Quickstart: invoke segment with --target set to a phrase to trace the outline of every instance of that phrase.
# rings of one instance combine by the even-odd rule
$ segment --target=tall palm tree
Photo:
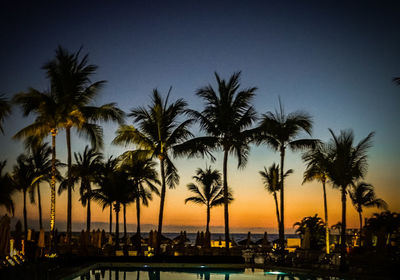
[[[195,194],[185,199],[185,203],[190,202],[197,204],[205,205],[207,210],[206,223],[206,233],[209,233],[210,213],[211,208],[222,205],[224,204],[223,189],[221,179],[221,173],[217,170],[212,170],[210,166],[204,170],[199,167],[196,171],[196,176],[193,176],[193,178],[199,185],[192,183],[188,184],[187,187],[190,192]],[[233,197],[230,191],[228,195],[229,202],[233,201]]]
[[[4,133],[2,124],[4,120],[11,112],[11,108],[10,104],[6,98],[2,96],[4,95],[2,93],[0,96],[0,130],[3,134]]]
[[[33,171],[33,167],[31,163],[27,157],[23,154],[18,156],[16,165],[14,165],[12,178],[14,186],[20,191],[22,191],[23,195],[23,212],[24,224],[25,238],[27,238],[28,227],[27,220],[26,197],[27,194],[30,189],[35,183],[36,176]]]
[[[297,111],[286,115],[279,99],[279,111],[272,112],[268,112],[262,116],[261,122],[259,126],[256,130],[256,135],[255,139],[257,144],[265,143],[275,150],[280,152],[280,220],[279,237],[281,250],[284,250],[284,238],[285,233],[284,212],[284,162],[286,150],[288,148],[293,151],[297,151],[307,148],[312,147],[316,144],[317,140],[313,139],[297,139],[300,133],[304,132],[311,135],[312,127],[312,118],[305,112]]]
[[[360,182],[350,188],[349,193],[350,198],[359,215],[360,229],[360,236],[362,229],[362,215],[363,207],[369,208],[374,207],[381,208],[387,210],[387,204],[384,200],[377,198],[374,189],[372,185],[364,182]],[[361,239],[360,244],[361,246]]]
[[[274,163],[268,168],[264,167],[264,171],[259,171],[260,176],[261,175],[265,189],[270,193],[272,193],[275,201],[276,212],[278,228],[280,228],[280,216],[278,203],[277,194],[280,190],[280,185],[281,187],[279,176],[279,166]],[[284,175],[285,178],[289,175],[293,173],[293,169],[289,169]]]
[[[8,212],[14,215],[14,203],[12,199],[12,196],[17,189],[14,186],[11,178],[9,173],[7,173],[3,174],[3,171],[6,164],[6,161],[0,161],[0,206],[4,206]]]
[[[179,147],[176,151],[176,155],[187,155],[190,157],[209,154],[214,159],[210,152],[219,151],[223,150],[223,183],[224,205],[225,237],[227,253],[229,250],[229,211],[228,209],[229,199],[227,167],[229,154],[237,156],[238,162],[238,168],[243,168],[246,164],[249,152],[250,127],[256,119],[256,113],[251,103],[255,93],[256,89],[255,87],[240,89],[240,72],[235,72],[228,81],[221,79],[217,73],[214,74],[217,82],[217,90],[210,85],[201,88],[197,90],[196,95],[203,99],[205,108],[200,112],[192,110],[188,111],[200,124],[201,130],[205,132],[206,136],[194,138]]]
[[[157,157],[160,163],[161,179],[161,192],[157,239],[156,254],[158,254],[160,246],[162,229],[166,188],[167,184],[171,190],[179,183],[179,176],[176,168],[171,159],[171,154],[177,145],[182,143],[190,137],[192,137],[192,133],[188,130],[188,126],[194,121],[192,119],[188,119],[181,122],[179,120],[183,115],[186,109],[187,104],[182,98],[169,104],[169,96],[171,89],[168,93],[166,98],[163,99],[157,89],[153,89],[152,101],[151,106],[132,109],[129,116],[133,117],[137,127],[130,125],[121,125],[117,131],[117,135],[113,142],[116,144],[132,144],[136,145],[146,157],[152,158]]]
[[[156,195],[160,195],[159,191],[157,187],[160,183],[158,178],[158,174],[155,168],[155,163],[152,159],[146,158],[139,158],[137,151],[129,151],[124,153],[121,157],[122,161],[121,169],[128,175],[129,180],[131,184],[131,190],[136,208],[137,226],[136,241],[140,242],[141,238],[140,213],[141,208],[140,205],[142,204],[147,207],[152,199],[152,193],[155,193]],[[138,247],[140,251],[140,246],[138,246]]]
[[[36,118],[34,122],[26,127],[20,130],[13,138],[17,139],[26,138],[33,136],[42,139],[50,134],[52,141],[51,148],[52,146],[51,181],[51,204],[50,213],[51,249],[55,248],[53,242],[54,241],[55,219],[55,205],[56,201],[55,188],[57,176],[57,172],[56,167],[57,163],[56,156],[56,137],[60,128],[64,127],[65,117],[61,110],[62,106],[61,102],[55,94],[51,92],[41,92],[35,89],[31,88],[26,92],[20,93],[13,97],[13,101],[22,107],[24,116],[28,116],[32,113],[36,115]]]
[[[303,154],[303,159],[307,164],[307,166],[303,176],[303,184],[311,181],[316,180],[322,183],[323,191],[324,209],[325,227],[325,231],[326,253],[329,254],[330,252],[329,232],[328,217],[327,201],[326,188],[326,183],[329,178],[328,175],[328,168],[330,161],[327,144],[321,143],[313,149],[308,150],[307,152]]]
[[[371,146],[374,133],[372,132],[365,138],[355,145],[354,140],[354,135],[352,130],[342,130],[339,135],[336,135],[330,128],[329,130],[332,136],[329,147],[329,157],[332,159],[329,164],[328,169],[328,175],[334,187],[340,188],[341,194],[342,209],[341,248],[340,269],[343,271],[347,269],[346,262],[346,244],[345,240],[346,230],[346,204],[348,188],[357,180],[364,178],[367,171],[367,151]]]
[[[71,175],[72,161],[71,138],[71,129],[76,128],[79,134],[89,138],[93,147],[102,147],[102,128],[94,122],[111,120],[122,123],[124,114],[121,110],[117,108],[115,103],[111,103],[98,107],[89,105],[99,93],[100,89],[104,86],[105,81],[99,81],[92,83],[90,79],[96,72],[98,67],[92,64],[88,64],[88,54],[84,55],[81,60],[80,53],[81,49],[75,53],[70,53],[65,49],[60,46],[56,50],[56,57],[42,67],[46,72],[51,84],[52,91],[58,96],[61,101],[63,114],[68,117],[63,127],[66,132],[67,154],[67,191],[68,195],[67,212],[67,240],[70,241],[72,225],[72,187]]]
[[[87,207],[87,231],[90,232],[91,216],[91,201],[90,197],[91,189],[91,184],[96,182],[101,163],[103,159],[103,155],[99,152],[98,152],[93,148],[89,148],[89,146],[85,146],[83,154],[79,153],[74,153],[75,163],[71,168],[71,180],[72,186],[80,181],[80,185],[79,192],[81,197],[80,199],[83,207]],[[69,180],[67,178],[60,186],[58,192],[61,193],[68,188],[67,184]]]

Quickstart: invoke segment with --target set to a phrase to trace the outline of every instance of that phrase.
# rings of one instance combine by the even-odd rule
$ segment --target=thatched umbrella
[[[238,242],[238,244],[242,246],[246,246],[247,248],[251,246],[249,245],[254,245],[254,242],[251,241],[251,232],[248,232],[248,234],[247,238]]]

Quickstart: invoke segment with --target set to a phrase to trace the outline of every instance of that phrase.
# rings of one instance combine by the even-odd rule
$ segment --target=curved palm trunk
[[[155,253],[158,255],[160,254],[161,237],[162,233],[162,226],[163,218],[164,204],[166,191],[165,172],[164,163],[164,159],[160,159],[161,175],[162,181],[162,185],[160,203],[159,220],[158,224],[157,241]]]
[[[110,203],[110,215],[109,219],[110,217],[110,221],[109,230],[110,234],[112,234],[112,203]]]
[[[228,196],[228,192],[227,173],[227,168],[228,154],[228,150],[224,150],[223,170],[223,181],[224,201],[224,210],[225,230],[225,245],[227,253],[228,255],[229,253],[229,239],[230,241],[229,232],[229,219],[228,202],[229,204]]]
[[[41,198],[40,189],[40,185],[41,184],[37,183],[37,187],[38,203],[39,219],[39,223],[40,229],[43,229],[42,219],[42,215]]]
[[[324,180],[322,181],[323,187],[324,205],[325,224],[326,244],[326,253],[329,254],[330,252],[330,248],[329,233],[328,216],[327,204],[326,187],[326,181]]]
[[[284,225],[284,176],[284,166],[285,148],[281,146],[280,153],[281,160],[280,169],[280,179],[281,183],[280,196],[280,207],[281,205],[280,214],[280,221],[279,236],[280,244],[282,252],[283,252],[285,248],[284,241],[285,243],[284,230],[285,232]]]
[[[71,180],[71,169],[72,163],[71,158],[71,136],[70,134],[71,132],[70,128],[66,128],[66,132],[67,152],[67,169],[67,191],[68,195],[67,208],[67,244],[71,244],[70,243],[72,228],[72,188],[70,178]]]
[[[359,217],[360,228],[359,229],[359,245],[360,247],[362,243],[361,242],[361,238],[362,234],[361,236],[362,230],[362,211],[358,211]]]
[[[340,263],[340,271],[345,271],[347,270],[346,259],[346,192],[345,187],[342,186],[341,192],[342,210],[342,218],[341,237],[341,248],[340,252],[341,254]]]
[[[55,236],[55,209],[56,197],[55,193],[56,175],[56,138],[57,132],[54,128],[51,132],[52,136],[52,163],[51,171],[52,169],[51,180],[51,199],[50,220],[50,232],[51,230],[50,239],[50,250],[52,251],[55,246],[54,242]]]
[[[273,194],[275,202],[276,209],[276,213],[278,225],[279,230],[280,228],[280,219],[279,210],[277,196],[275,191]]]
[[[206,228],[206,233],[209,233],[209,229],[210,217],[210,206],[208,202],[207,205],[207,213]]]
[[[136,206],[137,224],[137,231],[136,235],[137,239],[137,245],[138,255],[141,255],[142,252],[141,247],[141,235],[140,218],[140,200],[138,196],[136,199]]]
[[[126,240],[127,236],[126,221],[126,204],[123,204],[123,212],[124,228],[124,240]]]
[[[91,203],[90,199],[87,199],[87,232],[90,232],[91,226]]]
[[[27,218],[26,201],[26,190],[23,190],[23,212],[24,224],[25,240],[27,240],[28,233]]]
[[[116,220],[116,247],[118,250],[119,246],[119,215],[120,207],[119,203],[117,203],[115,204]]]

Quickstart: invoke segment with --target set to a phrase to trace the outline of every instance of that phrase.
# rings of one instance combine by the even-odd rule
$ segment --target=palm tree
[[[58,96],[61,101],[63,114],[67,117],[63,127],[66,131],[67,155],[67,181],[68,202],[67,205],[67,240],[70,241],[72,221],[72,191],[71,170],[72,166],[71,145],[71,129],[76,128],[79,134],[87,136],[90,140],[93,147],[102,147],[102,128],[94,122],[111,120],[122,123],[124,114],[121,110],[117,108],[115,103],[111,103],[98,107],[89,105],[95,98],[106,81],[99,81],[92,83],[90,77],[95,74],[98,67],[96,65],[88,64],[88,54],[84,55],[80,60],[80,50],[72,54],[60,46],[56,50],[55,58],[41,67],[46,71],[47,75],[51,82],[52,91]]]
[[[0,97],[0,130],[3,134],[4,133],[2,124],[4,120],[11,112],[11,107],[7,99],[3,97],[3,94],[1,94]]]
[[[33,167],[31,163],[27,157],[23,154],[18,156],[16,165],[14,165],[12,178],[14,186],[19,190],[23,192],[23,212],[24,224],[25,238],[27,238],[28,226],[27,221],[26,198],[26,194],[35,183],[36,176],[33,171]]]
[[[304,238],[306,231],[309,231],[310,237],[310,249],[319,249],[323,246],[324,242],[325,230],[325,224],[321,218],[316,214],[313,216],[311,216],[303,218],[300,222],[296,222],[293,226],[297,228],[295,232],[300,235]]]
[[[270,193],[272,193],[275,201],[276,212],[277,218],[278,228],[280,228],[280,216],[278,204],[277,194],[280,190],[280,186],[281,186],[279,178],[279,166],[274,163],[268,168],[264,167],[264,171],[259,171],[260,176],[261,175],[264,185],[265,189]],[[289,169],[284,175],[285,178],[289,175],[293,173],[293,169]]]
[[[341,248],[340,269],[343,271],[347,269],[346,264],[346,244],[345,240],[346,230],[346,195],[350,186],[353,185],[356,180],[361,179],[365,176],[367,169],[367,151],[371,146],[374,133],[372,132],[365,138],[360,141],[357,145],[354,145],[354,135],[352,130],[342,130],[338,136],[330,129],[329,130],[332,136],[329,147],[329,156],[331,160],[328,166],[328,175],[334,187],[340,188],[341,194],[342,207]]]
[[[303,176],[303,184],[311,181],[316,180],[322,183],[323,191],[324,208],[325,228],[326,253],[329,254],[330,252],[329,232],[328,217],[327,201],[326,188],[326,183],[329,178],[328,175],[328,168],[330,160],[328,153],[328,148],[326,144],[320,143],[319,145],[303,154],[303,159],[307,164],[307,166]]]
[[[190,202],[197,204],[204,205],[207,207],[206,226],[206,233],[209,233],[210,213],[211,208],[222,205],[224,204],[223,189],[221,179],[221,173],[217,170],[212,170],[210,166],[204,170],[199,167],[196,171],[196,176],[193,176],[193,178],[199,185],[192,183],[188,184],[187,187],[190,192],[195,194],[185,199],[185,203]],[[230,191],[229,194],[229,202],[233,201],[233,197]]]
[[[141,242],[141,236],[140,215],[141,209],[140,205],[142,204],[147,207],[152,199],[152,195],[153,191],[156,195],[160,195],[159,191],[156,185],[159,185],[158,174],[155,168],[155,162],[151,159],[147,158],[142,158],[138,157],[136,151],[128,151],[121,156],[122,160],[121,170],[125,172],[128,176],[130,183],[131,190],[136,207],[137,227],[136,239],[140,255],[141,247],[139,242]]]
[[[51,205],[50,212],[51,250],[53,247],[53,242],[55,226],[55,202],[56,204],[55,188],[57,175],[56,164],[57,164],[56,157],[56,137],[60,128],[62,128],[65,122],[65,117],[61,109],[61,102],[55,94],[51,92],[41,92],[35,89],[31,88],[27,92],[18,94],[14,97],[13,101],[22,107],[24,116],[28,116],[32,113],[36,114],[36,118],[34,122],[21,130],[13,137],[16,139],[27,138],[33,136],[42,139],[50,134],[52,139],[52,145],[51,184]]]
[[[12,199],[12,196],[16,189],[13,184],[12,180],[9,174],[7,173],[3,174],[3,170],[6,164],[6,161],[0,161],[0,206],[4,206],[8,212],[14,215],[14,203]]]
[[[91,184],[96,182],[101,163],[103,157],[101,153],[92,148],[85,146],[83,154],[79,153],[74,153],[75,161],[76,162],[71,168],[71,178],[72,186],[76,183],[80,181],[80,188],[79,190],[81,198],[80,199],[83,207],[87,207],[87,231],[90,232],[91,214],[91,201],[90,197],[91,189]],[[67,187],[68,179],[60,185],[58,192],[61,193],[69,187]]]
[[[240,71],[232,75],[228,81],[222,80],[216,72],[217,91],[210,85],[204,87],[197,90],[196,95],[202,98],[205,104],[205,108],[201,112],[190,110],[189,112],[200,124],[201,130],[205,132],[206,136],[194,138],[179,147],[176,151],[176,155],[187,155],[191,157],[208,154],[215,159],[210,153],[214,151],[223,151],[224,156],[223,161],[223,183],[224,205],[225,235],[226,247],[227,253],[229,250],[229,209],[228,211],[229,197],[227,174],[228,156],[233,153],[238,159],[238,168],[243,168],[246,164],[249,152],[249,143],[251,132],[252,131],[248,130],[256,118],[256,112],[251,104],[256,88],[240,89]]]
[[[279,99],[280,110],[263,114],[261,122],[259,126],[256,130],[256,135],[255,139],[257,144],[265,143],[275,150],[280,152],[280,210],[280,221],[279,236],[281,249],[284,250],[284,237],[285,233],[284,214],[284,160],[287,147],[293,151],[296,151],[312,147],[318,142],[314,139],[296,139],[302,131],[310,135],[311,135],[312,125],[312,118],[305,112],[297,111],[286,115]]]
[[[360,229],[360,236],[361,238],[362,224],[362,215],[363,207],[368,207],[366,208],[373,207],[382,208],[387,210],[387,204],[384,200],[377,198],[374,189],[372,185],[364,182],[360,182],[351,188],[350,187],[349,195],[354,206],[359,215]],[[360,244],[361,246],[361,239]]]
[[[137,127],[130,125],[121,125],[117,131],[117,135],[113,142],[116,144],[135,144],[140,150],[144,156],[152,158],[157,157],[160,163],[161,179],[161,192],[157,239],[156,253],[158,255],[161,238],[164,208],[166,189],[167,184],[170,189],[175,187],[179,182],[179,176],[176,168],[171,159],[171,153],[177,145],[182,143],[193,135],[187,128],[194,120],[188,119],[181,122],[179,120],[185,112],[187,104],[182,98],[174,102],[169,104],[169,91],[164,101],[156,88],[153,92],[151,105],[147,108],[143,107],[132,109],[129,115],[133,117]]]

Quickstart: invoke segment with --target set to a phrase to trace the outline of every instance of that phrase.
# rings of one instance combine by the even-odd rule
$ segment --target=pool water
[[[162,268],[159,269],[155,268],[140,270],[129,268],[114,268],[110,269],[94,269],[74,278],[68,278],[74,280],[181,280],[237,280],[241,279],[248,280],[304,280],[308,279],[317,280],[339,280],[342,278],[332,277],[319,277],[274,271],[266,271],[259,269],[252,270],[252,269],[233,270],[227,271],[221,270],[215,271],[217,270],[198,269],[197,271],[194,269],[180,269],[174,270],[170,269],[166,270]]]

